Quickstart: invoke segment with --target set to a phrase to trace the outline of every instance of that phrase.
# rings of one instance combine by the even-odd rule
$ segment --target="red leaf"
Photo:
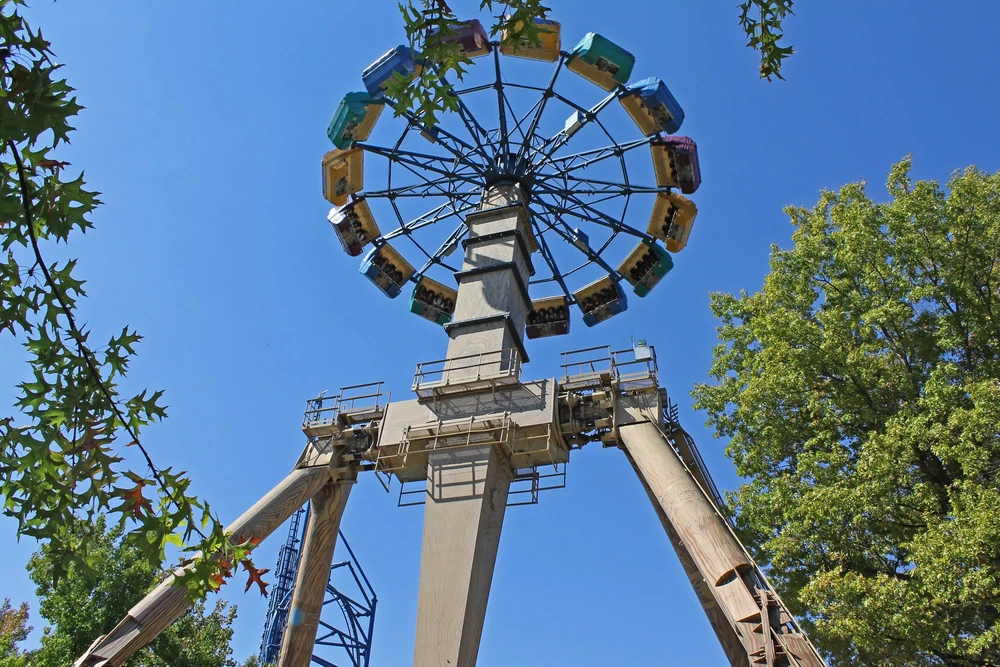
[[[222,573],[217,572],[210,575],[210,581],[215,589],[217,590],[227,583]]]
[[[144,482],[139,481],[134,489],[123,491],[122,497],[124,501],[121,509],[131,511],[135,516],[140,516],[145,511],[151,515],[152,511],[149,500],[144,497],[142,491],[145,485]]]
[[[70,165],[70,163],[48,159],[43,159],[38,162],[38,166],[40,167],[49,169],[50,171],[54,171],[58,168],[66,167]]]
[[[253,583],[257,583],[260,589],[262,596],[266,598],[268,594],[266,589],[269,584],[261,579],[262,575],[270,571],[269,568],[259,569],[255,568],[251,562],[245,560],[241,562],[244,568],[248,573],[248,580],[246,584],[244,592],[248,591]]]

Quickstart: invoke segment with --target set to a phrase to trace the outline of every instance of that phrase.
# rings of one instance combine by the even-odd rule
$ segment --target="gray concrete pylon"
[[[493,445],[440,450],[429,454],[427,469],[427,496],[425,506],[414,660],[414,667],[474,667],[476,663],[512,474],[505,456]],[[449,373],[451,382],[505,372],[511,349],[523,359],[522,331],[530,304],[526,290],[533,240],[520,186],[503,185],[492,188],[484,197],[482,209],[466,218],[470,229],[463,271],[458,274],[459,288],[453,323],[448,328],[450,339],[447,356],[452,369]],[[472,368],[476,355],[482,355],[482,364]]]

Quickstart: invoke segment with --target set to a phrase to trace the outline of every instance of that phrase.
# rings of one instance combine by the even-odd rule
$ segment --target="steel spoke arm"
[[[592,262],[607,271],[609,275],[613,276],[617,280],[621,278],[614,269],[604,261],[602,257],[586,244],[582,244],[575,242],[572,236],[573,229],[566,223],[558,212],[548,211],[547,213],[539,214],[547,223],[547,228],[552,230],[573,247],[583,254]],[[551,213],[554,220],[550,220],[548,216]]]
[[[449,169],[440,166],[436,164],[455,165],[455,160],[439,156],[421,153],[395,148],[389,148],[372,144],[359,142],[356,145],[371,153],[385,157],[391,161],[427,170],[443,176],[478,185],[481,181],[473,175],[460,173],[453,168]]]
[[[454,272],[456,269],[444,263],[441,258],[451,253],[457,245],[460,240],[468,233],[468,226],[463,221],[447,238],[429,258],[422,268],[418,271],[418,275],[422,275],[435,264],[439,264]]]
[[[553,198],[562,197],[571,201],[574,206],[568,207],[540,200],[541,205],[558,215],[570,215],[583,221],[601,225],[609,228],[616,232],[622,232],[641,239],[647,240],[651,237],[636,229],[581,200],[572,193],[560,192],[543,188],[546,194]],[[588,215],[581,214],[579,210],[587,211]]]
[[[552,280],[558,283],[569,303],[574,303],[575,301],[561,273],[544,237],[542,230],[536,222],[533,215],[532,223],[539,246],[539,251],[552,273]]]
[[[396,238],[409,235],[414,231],[437,223],[444,220],[467,212],[477,207],[477,203],[467,203],[456,208],[453,202],[446,202],[414,219],[404,223],[398,228],[380,237],[383,243]]]

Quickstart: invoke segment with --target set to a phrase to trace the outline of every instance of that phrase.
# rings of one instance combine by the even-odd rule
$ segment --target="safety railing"
[[[627,392],[657,390],[658,386],[656,354],[653,347],[642,344],[629,349],[611,352],[612,366],[619,391]]]
[[[520,356],[516,347],[497,351],[486,352],[421,363],[417,365],[412,386],[412,390],[422,399],[512,385],[519,382],[521,366]]]
[[[381,417],[391,398],[391,394],[383,391],[384,382],[379,382],[342,387],[337,394],[329,395],[322,393],[315,398],[307,401],[302,428],[310,439],[337,436],[346,428],[361,423],[368,422]]]

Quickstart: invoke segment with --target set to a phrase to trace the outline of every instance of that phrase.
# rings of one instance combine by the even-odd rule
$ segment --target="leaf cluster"
[[[739,4],[739,21],[748,39],[747,46],[760,53],[760,77],[769,81],[774,77],[784,79],[780,72],[784,59],[793,54],[795,50],[789,46],[784,46],[780,43],[783,37],[783,22],[792,12],[793,0],[745,0]]]
[[[410,0],[399,5],[407,37],[416,61],[420,66],[419,73],[407,75],[395,74],[386,87],[385,95],[393,104],[396,116],[409,115],[427,127],[435,127],[439,113],[458,111],[459,99],[454,93],[449,78],[462,79],[472,61],[454,41],[449,41],[463,24],[443,0],[421,0],[419,7]],[[525,42],[538,45],[541,35],[540,28],[534,23],[535,19],[546,17],[549,9],[538,0],[514,0],[503,4],[504,11],[496,15],[489,31],[490,35],[515,46]],[[495,11],[495,0],[481,0],[480,10]]]
[[[86,188],[83,174],[69,175],[71,165],[53,156],[60,144],[69,141],[72,119],[82,108],[60,72],[48,41],[28,25],[18,11],[20,0],[0,0],[0,319],[0,333],[20,342],[28,355],[29,377],[18,385],[17,413],[0,419],[0,504],[4,513],[17,521],[18,535],[48,541],[53,582],[68,574],[92,578],[95,574],[91,535],[71,528],[82,518],[84,526],[94,526],[97,515],[110,514],[127,533],[126,539],[158,569],[170,545],[183,548],[192,565],[180,578],[195,599],[216,587],[225,570],[223,563],[248,559],[251,544],[232,545],[206,503],[190,493],[187,473],[156,466],[139,437],[145,426],[167,417],[162,392],[145,390],[126,396],[119,393],[141,336],[128,326],[97,345],[90,330],[77,324],[77,303],[86,294],[75,260],[48,263],[42,249],[65,242],[93,227],[91,217],[100,203],[99,194]],[[146,465],[144,473],[127,467],[123,452],[129,446],[135,447]]]
[[[839,665],[1000,665],[1000,261],[1000,176],[970,168],[953,176],[944,189],[932,181],[911,182],[909,158],[893,167],[888,184],[890,202],[874,203],[861,182],[822,194],[816,207],[786,209],[795,227],[791,249],[772,248],[769,273],[759,293],[712,294],[712,310],[721,321],[711,374],[715,382],[698,385],[693,394],[719,435],[730,438],[728,453],[747,482],[732,497],[742,532],[821,646]]]
[[[387,86],[385,95],[393,102],[396,115],[410,115],[426,126],[433,128],[440,113],[458,110],[458,98],[453,93],[450,78],[461,80],[472,62],[450,38],[462,24],[445,0],[420,0],[418,4],[409,0],[399,5],[407,37],[415,59],[423,65],[417,74],[404,75],[396,74]],[[747,46],[760,53],[760,76],[766,80],[783,79],[780,71],[784,60],[795,51],[782,43],[784,21],[792,12],[793,0],[745,0],[739,4],[739,22],[748,39]],[[479,9],[492,12],[503,9],[494,15],[489,34],[516,49],[523,43],[538,45],[543,29],[534,20],[547,18],[550,9],[539,0],[513,0],[503,3],[492,0],[481,0]]]

